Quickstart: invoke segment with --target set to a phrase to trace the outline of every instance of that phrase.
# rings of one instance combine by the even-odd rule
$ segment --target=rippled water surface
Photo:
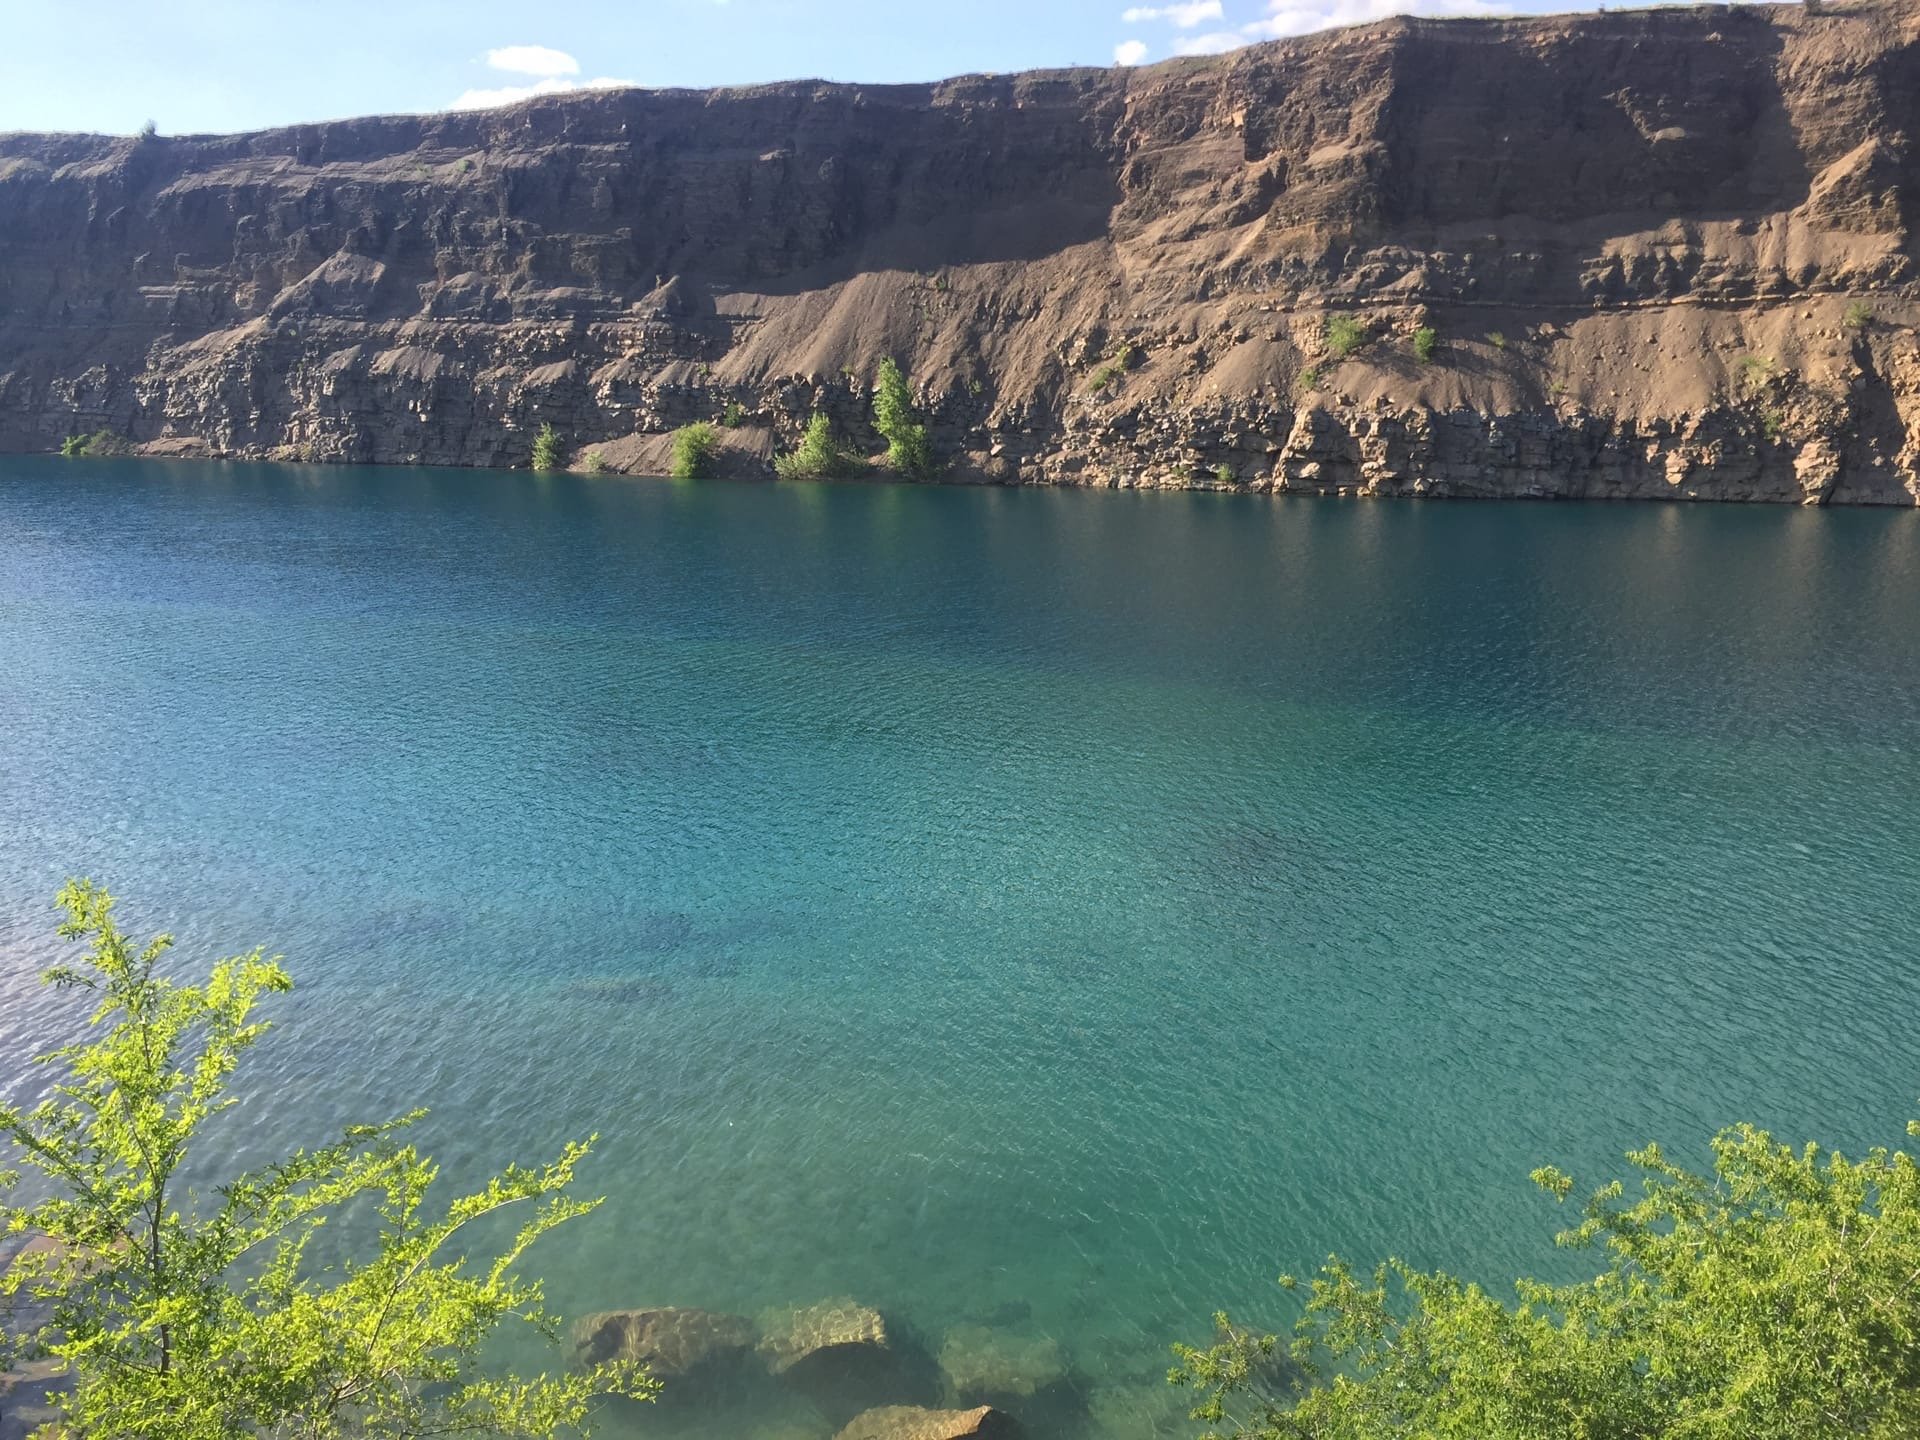
[[[190,961],[266,943],[301,982],[218,1138],[228,1159],[256,1161],[340,1124],[430,1103],[425,1139],[458,1180],[599,1131],[589,1184],[610,1199],[542,1257],[560,1311],[672,1303],[747,1313],[853,1295],[931,1352],[960,1325],[1059,1342],[1071,1375],[1027,1417],[1042,1436],[1172,1434],[1166,1343],[1205,1335],[1219,1305],[1285,1325],[1277,1272],[1392,1252],[1495,1282],[1553,1263],[1554,1208],[1524,1178],[1549,1159],[1596,1179],[1653,1136],[1687,1148],[1741,1117],[1848,1147],[1899,1139],[1920,1079],[1920,515],[1726,508],[1401,504],[885,487],[688,486],[483,473],[0,460],[0,1084],[75,1018],[33,978],[54,953],[50,897],[69,872],[108,881],[134,927],[177,930]],[[615,1432],[823,1437],[842,1416],[747,1404],[617,1417]]]

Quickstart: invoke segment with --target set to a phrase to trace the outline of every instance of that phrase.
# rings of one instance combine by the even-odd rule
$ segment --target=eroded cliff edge
[[[1920,504],[1920,290],[1913,227],[1920,210],[1920,2],[1694,8],[1504,21],[1404,19],[1152,68],[968,77],[933,86],[790,84],[731,92],[627,91],[548,99],[483,114],[367,119],[208,139],[0,135],[0,450],[51,450],[68,434],[107,428],[152,451],[333,461],[523,465],[540,424],[622,469],[658,466],[666,430],[740,406],[731,461],[750,471],[821,407],[874,450],[864,394],[878,358],[892,353],[912,374],[955,479],[1445,495],[1554,495]],[[1328,317],[1353,317],[1371,337],[1344,359],[1328,350]]]

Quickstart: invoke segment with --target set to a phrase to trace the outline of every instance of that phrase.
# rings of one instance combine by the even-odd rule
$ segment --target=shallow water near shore
[[[1445,1266],[1493,1284],[1555,1265],[1556,1210],[1525,1178],[1548,1160],[1596,1182],[1650,1137],[1698,1159],[1712,1130],[1740,1118],[1850,1149],[1901,1140],[1920,1074],[1920,515],[1705,507],[1346,503],[1206,495],[618,482],[500,473],[0,459],[0,1083],[12,1090],[78,1012],[33,979],[56,953],[50,897],[71,872],[108,882],[131,929],[177,931],[188,964],[264,943],[299,981],[219,1134],[223,1160],[252,1164],[350,1121],[431,1105],[421,1138],[459,1183],[598,1131],[586,1187],[609,1201],[538,1255],[559,1312],[672,1303],[748,1314],[852,1295],[931,1353],[963,1325],[1058,1342],[1071,1373],[1028,1428],[1065,1437],[1185,1433],[1163,1377],[1172,1339],[1205,1339],[1216,1307],[1276,1327],[1293,1317],[1273,1278],[1340,1253]],[[729,1405],[612,1416],[612,1434],[826,1436],[834,1416],[756,1393]]]

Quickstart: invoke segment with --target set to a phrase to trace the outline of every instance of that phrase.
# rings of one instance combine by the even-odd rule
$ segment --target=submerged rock
[[[998,1440],[1017,1434],[1017,1427],[1008,1415],[987,1405],[968,1410],[939,1410],[910,1406],[891,1406],[867,1410],[838,1432],[834,1440],[971,1440],[974,1436],[987,1440]]]
[[[644,1362],[658,1380],[674,1380],[740,1360],[753,1346],[755,1335],[754,1322],[741,1316],[688,1308],[667,1307],[603,1312],[583,1316],[572,1329],[576,1361],[585,1366],[620,1360]]]
[[[849,1299],[822,1302],[799,1310],[770,1312],[761,1317],[763,1336],[757,1348],[775,1375],[791,1378],[818,1373],[826,1376],[837,1370],[866,1367],[891,1355],[891,1347],[884,1320],[878,1311]]]
[[[783,1384],[807,1398],[831,1422],[838,1425],[875,1408],[937,1402],[941,1391],[932,1357],[909,1339],[892,1334],[878,1310],[843,1298],[796,1310],[764,1313],[761,1317],[762,1341],[757,1349],[769,1372]]]
[[[1058,1342],[1049,1337],[1022,1337],[976,1325],[958,1327],[949,1333],[937,1359],[950,1391],[961,1400],[984,1400],[998,1397],[1024,1399],[1066,1379],[1067,1363]]]

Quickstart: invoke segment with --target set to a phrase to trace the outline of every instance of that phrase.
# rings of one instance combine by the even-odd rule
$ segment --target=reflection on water
[[[1166,1345],[1207,1336],[1216,1307],[1284,1326],[1275,1273],[1392,1251],[1491,1281],[1554,1264],[1555,1211],[1524,1179],[1549,1158],[1591,1177],[1654,1135],[1685,1146],[1737,1117],[1849,1147],[1898,1138],[1912,1101],[1920,871],[1920,516],[1705,508],[1374,504],[871,487],[668,486],[513,475],[3,460],[0,495],[0,1081],[71,1019],[31,978],[52,953],[50,896],[70,871],[111,882],[136,927],[175,929],[192,960],[266,942],[301,981],[221,1137],[224,1162],[254,1163],[348,1122],[431,1104],[424,1140],[458,1184],[598,1131],[587,1183],[609,1202],[544,1247],[551,1302],[564,1314],[695,1309],[739,1318],[752,1332],[615,1431],[693,1437],[828,1436],[860,1403],[998,1400],[1045,1437],[1181,1434]],[[775,1371],[762,1342],[795,1314],[846,1300],[883,1318],[886,1357],[800,1384]]]

